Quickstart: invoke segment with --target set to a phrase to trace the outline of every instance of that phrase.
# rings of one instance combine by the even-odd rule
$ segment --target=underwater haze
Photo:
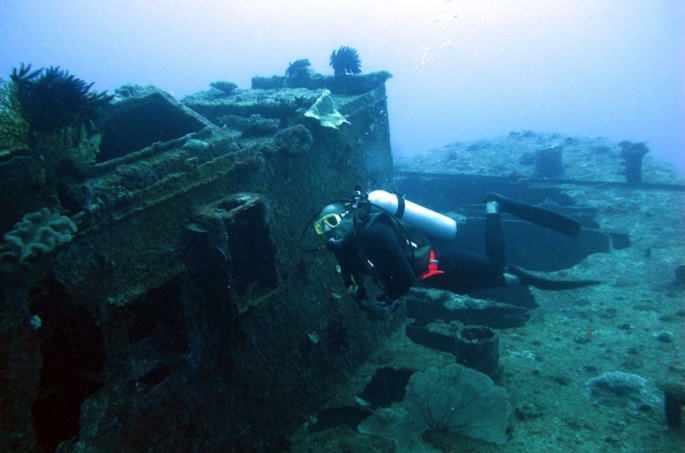
[[[399,1],[363,0],[232,0],[4,0],[0,5],[0,76],[4,79],[23,62],[38,67],[59,66],[93,85],[96,90],[114,90],[123,83],[152,84],[179,98],[208,88],[211,81],[227,80],[249,89],[251,76],[282,75],[290,62],[307,57],[317,73],[332,74],[328,61],[331,51],[345,44],[359,50],[363,72],[386,70],[395,76],[387,84],[392,145],[395,157],[410,155],[454,142],[486,138],[518,130],[604,137],[648,143],[653,155],[685,168],[685,2],[674,0],[511,0],[501,1],[433,0]]]

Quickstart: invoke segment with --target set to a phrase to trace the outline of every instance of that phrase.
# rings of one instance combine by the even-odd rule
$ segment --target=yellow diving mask
[[[342,218],[348,213],[346,212],[341,214],[335,213],[326,214],[314,223],[315,232],[320,235],[326,232],[336,228],[341,224]]]

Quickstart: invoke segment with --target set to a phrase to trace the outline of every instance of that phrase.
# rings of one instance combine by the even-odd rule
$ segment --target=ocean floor
[[[416,451],[469,452],[685,452],[685,426],[670,429],[665,422],[662,393],[657,386],[665,382],[685,383],[685,289],[675,283],[675,269],[685,263],[685,196],[683,175],[646,155],[644,163],[644,182],[664,187],[628,187],[610,184],[598,190],[596,185],[570,185],[567,192],[580,203],[598,208],[597,222],[602,228],[630,233],[631,247],[592,255],[571,270],[574,278],[602,279],[603,285],[561,292],[533,291],[539,306],[531,312],[532,317],[523,327],[499,330],[502,373],[497,383],[509,392],[513,411],[506,443],[496,445],[446,432],[429,432],[423,435],[423,445]],[[521,162],[534,148],[551,143],[564,143],[565,178],[612,182],[622,182],[616,159],[618,145],[603,139],[524,133],[487,141],[452,145],[397,164],[403,169],[421,168],[426,171],[500,175],[513,170],[501,162]],[[430,366],[444,367],[456,361],[453,355],[414,344],[402,330],[397,331],[331,400],[329,406],[351,405],[379,367],[424,369]],[[395,452],[393,442],[357,432],[352,426],[342,425],[318,431],[314,418],[292,438],[292,452]],[[591,398],[587,381],[615,371],[639,376],[647,382],[640,392],[601,400]],[[532,170],[521,163],[516,173],[524,175]],[[550,276],[562,278],[568,271],[560,271]]]

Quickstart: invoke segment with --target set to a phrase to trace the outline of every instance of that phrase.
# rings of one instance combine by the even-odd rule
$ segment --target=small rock
[[[528,402],[523,402],[515,408],[515,415],[518,420],[525,420],[539,417],[543,415],[542,411],[540,409],[536,404]]]
[[[551,375],[550,378],[552,381],[559,385],[566,386],[570,385],[572,383],[572,379],[570,377],[558,374],[559,375]]]
[[[668,331],[657,331],[659,332],[655,332],[651,335],[661,342],[670,343],[674,341],[674,335],[672,332]]]

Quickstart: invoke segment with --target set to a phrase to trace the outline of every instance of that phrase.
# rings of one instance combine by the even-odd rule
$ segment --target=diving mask
[[[341,214],[335,213],[326,214],[314,223],[315,232],[320,235],[326,232],[336,228],[340,225],[344,216],[347,215],[347,212]]]

